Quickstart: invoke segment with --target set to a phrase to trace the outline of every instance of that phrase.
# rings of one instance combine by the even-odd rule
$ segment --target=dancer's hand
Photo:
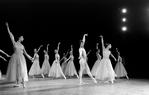
[[[103,36],[101,34],[99,37],[103,38]]]
[[[84,36],[88,36],[88,34],[84,34]]]
[[[6,22],[6,26],[8,27],[8,22]]]

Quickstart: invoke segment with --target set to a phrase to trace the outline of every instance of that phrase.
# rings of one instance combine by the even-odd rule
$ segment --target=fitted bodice
[[[18,53],[23,53],[24,46],[20,43],[16,42],[14,45],[15,52]]]
[[[49,55],[47,54],[43,55],[45,56],[45,60],[49,60]]]
[[[60,58],[59,54],[55,54],[55,60],[58,61],[60,60]]]
[[[111,52],[109,50],[105,49],[103,52],[103,57],[105,58],[109,58]]]

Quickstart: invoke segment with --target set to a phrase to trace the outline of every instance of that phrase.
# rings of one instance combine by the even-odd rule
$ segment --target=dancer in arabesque
[[[102,53],[103,57],[100,62],[100,65],[98,66],[95,78],[101,80],[105,81],[105,83],[107,83],[111,82],[113,85],[116,76],[117,76],[114,71],[110,60],[109,57],[110,56],[112,56],[115,60],[116,62],[116,58],[114,57],[109,49],[112,47],[111,44],[108,44],[106,48],[104,45],[103,36],[99,36],[101,37],[102,49]]]
[[[11,57],[10,62],[9,60],[6,76],[6,81],[9,82],[15,82],[16,80],[17,84],[17,85],[14,86],[16,87],[20,86],[20,82],[21,83],[23,84],[23,88],[25,88],[25,82],[28,81],[27,67],[25,58],[23,54],[25,54],[31,61],[32,59],[33,58],[29,55],[27,53],[24,47],[21,43],[24,39],[23,36],[20,36],[18,40],[19,41],[15,41],[13,34],[10,32],[9,28],[8,23],[6,23],[7,29],[12,42],[14,48],[14,52],[12,56]]]
[[[88,75],[90,76],[95,83],[97,83],[96,79],[93,77],[90,71],[90,69],[87,63],[87,56],[86,52],[84,48],[85,40],[85,36],[88,36],[88,34],[84,34],[83,37],[83,39],[80,44],[79,53],[79,61],[80,65],[79,78],[80,78],[79,82],[80,86],[81,84],[85,84],[84,83],[82,80],[83,71],[86,70]]]

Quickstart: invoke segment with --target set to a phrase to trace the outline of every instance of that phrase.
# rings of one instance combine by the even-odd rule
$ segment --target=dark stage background
[[[50,66],[54,59],[54,51],[57,47],[57,43],[61,41],[60,50],[60,54],[62,58],[63,53],[68,51],[68,48],[70,51],[70,45],[73,45],[74,49],[75,65],[78,71],[79,67],[78,59],[79,53],[78,54],[79,43],[84,33],[88,33],[89,36],[86,38],[86,42],[85,47],[87,51],[92,50],[88,57],[89,58],[88,63],[91,69],[96,59],[96,43],[98,42],[101,50],[101,41],[99,37],[101,35],[103,35],[105,43],[111,43],[113,47],[111,50],[114,56],[117,57],[117,54],[115,48],[117,47],[121,54],[121,56],[125,58],[125,66],[129,77],[145,78],[149,78],[149,55],[148,57],[149,51],[149,32],[148,28],[149,22],[149,2],[144,0],[83,0],[0,0],[0,31],[1,35],[0,40],[0,48],[6,52],[11,55],[13,54],[13,47],[6,28],[5,22],[8,22],[10,29],[14,36],[16,41],[19,36],[23,35],[24,39],[23,43],[27,52],[33,57],[33,52],[34,48],[38,48],[41,44],[44,45],[39,53],[40,59],[40,67],[44,59],[44,55],[43,50],[46,49],[46,45],[49,44]],[[0,69],[4,75],[6,72],[8,62],[4,62],[1,58],[0,61]],[[128,29],[125,33],[120,29],[123,24],[121,20],[122,16],[127,18],[126,27],[127,25]],[[121,9],[125,7],[128,11],[125,15],[121,13]],[[26,59],[27,63],[28,71],[32,63],[31,63],[29,59]],[[116,62],[111,58],[112,64],[114,68],[116,63]],[[9,61],[10,58],[7,58],[5,55],[1,54],[4,57]]]

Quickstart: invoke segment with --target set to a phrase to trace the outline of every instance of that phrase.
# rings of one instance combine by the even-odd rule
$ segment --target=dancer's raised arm
[[[88,34],[84,34],[83,37],[82,42],[83,40],[83,46],[85,43],[85,37],[89,35]]]
[[[47,44],[47,54],[48,52],[49,44]]]
[[[15,40],[13,35],[10,31],[8,23],[6,22],[7,29],[10,37],[13,44],[14,45],[15,44]]]
[[[43,45],[40,45],[40,46],[37,51],[37,54],[41,48]]]
[[[59,41],[57,48],[57,52],[59,52],[59,47],[60,43]]]
[[[12,57],[6,53],[2,50],[0,48],[0,52],[4,54],[8,57]]]
[[[5,61],[7,61],[4,57],[0,56],[0,58],[1,58]]]
[[[102,34],[100,37],[101,37],[102,48],[103,52],[105,49],[104,42]]]
[[[98,47],[99,43],[96,43],[96,48],[98,51]]]

